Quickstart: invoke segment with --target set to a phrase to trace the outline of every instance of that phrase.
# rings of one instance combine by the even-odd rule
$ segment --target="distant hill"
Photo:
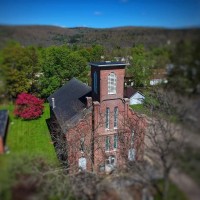
[[[106,28],[103,29],[95,28],[78,27],[74,28],[64,28],[52,26],[8,26],[0,25],[0,49],[5,45],[7,41],[12,40],[19,41],[23,45],[51,46],[52,45],[74,44],[88,46],[94,44],[100,44],[108,48],[119,47],[131,47],[137,44],[143,44],[148,47],[155,46],[159,46],[167,44],[172,45],[181,40],[191,40],[198,39],[200,35],[200,28],[184,29],[178,29],[174,30],[172,29],[156,28],[134,27],[128,27]]]

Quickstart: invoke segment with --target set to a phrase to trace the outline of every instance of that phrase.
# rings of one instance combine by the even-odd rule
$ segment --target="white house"
[[[129,98],[130,100],[130,105],[141,104],[142,104],[145,98],[145,97],[142,93],[131,87],[125,87],[124,90],[124,97]]]
[[[167,76],[167,72],[166,70],[162,68],[157,68],[159,69],[153,69],[153,73],[151,78],[150,81],[150,85],[152,86],[164,83],[166,83],[164,84],[168,83]]]

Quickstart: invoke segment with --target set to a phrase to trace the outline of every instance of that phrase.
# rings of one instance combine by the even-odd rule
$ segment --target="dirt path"
[[[200,189],[198,185],[186,174],[181,172],[176,169],[173,169],[171,173],[170,177],[173,183],[175,183],[179,189],[183,191],[189,200],[200,200]]]

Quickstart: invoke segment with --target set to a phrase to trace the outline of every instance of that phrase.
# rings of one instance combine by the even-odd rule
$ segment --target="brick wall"
[[[3,154],[4,152],[4,148],[3,139],[4,138],[0,137],[0,154]]]
[[[143,153],[144,134],[145,124],[142,118],[138,117],[129,107],[129,100],[123,98],[124,94],[124,81],[125,71],[124,67],[92,67],[91,71],[92,85],[92,99],[87,97],[87,109],[92,105],[92,110],[90,114],[88,114],[82,119],[71,129],[66,133],[66,137],[68,145],[68,160],[71,171],[79,169],[79,162],[81,158],[85,158],[87,170],[93,170],[98,171],[101,164],[104,165],[109,156],[114,156],[116,159],[117,166],[123,166],[128,159],[128,152],[133,147],[136,151],[136,160],[142,159]],[[108,94],[108,75],[113,72],[114,72],[117,78],[116,94]],[[118,126],[114,128],[114,108],[118,106]],[[105,126],[106,117],[105,119],[106,108],[110,108],[109,129]],[[95,71],[97,75],[97,93],[93,92],[94,84],[93,76]],[[106,151],[105,146],[107,135],[110,139],[110,147],[109,151]],[[117,149],[114,149],[114,135],[118,134],[118,144]],[[81,138],[84,138],[84,151],[81,151]],[[134,143],[131,143],[131,139],[133,130],[134,132]]]

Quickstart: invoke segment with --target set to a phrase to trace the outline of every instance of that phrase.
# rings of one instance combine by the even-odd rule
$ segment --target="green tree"
[[[172,61],[174,66],[172,70],[171,71],[169,78],[169,85],[175,89],[177,91],[183,93],[192,93],[190,92],[196,93],[198,85],[200,85],[200,40],[191,42],[183,41],[182,41],[177,44],[175,49],[172,55]]]
[[[101,61],[101,56],[104,56],[104,47],[100,45],[94,45],[91,50],[91,60],[89,61],[96,62]]]
[[[143,45],[138,45],[132,49],[132,58],[130,61],[130,65],[128,68],[128,72],[131,76],[132,75],[134,83],[135,86],[138,87],[149,85],[149,83],[151,72],[150,68],[151,68],[153,63],[152,62],[150,58],[149,52],[148,52],[145,50]]]
[[[153,65],[153,68],[164,68],[165,70],[167,63],[168,65],[171,61],[170,60],[171,53],[170,49],[168,49],[164,47],[163,48],[159,47],[160,48],[155,48],[151,49],[150,56],[151,54],[150,58],[151,57]]]
[[[82,81],[87,82],[86,78],[87,76],[88,71],[87,66],[87,60],[83,57],[77,52],[74,52],[67,47],[66,46],[62,46],[58,47],[53,46],[45,49],[41,52],[40,59],[40,65],[42,68],[42,75],[40,78],[40,84],[41,96],[43,97],[47,97],[51,94],[57,89],[63,85],[69,80],[74,77]]]
[[[34,84],[34,78],[39,69],[38,70],[37,62],[38,58],[37,57],[37,52],[36,48],[32,47],[23,47],[18,43],[14,43],[12,42],[7,45],[2,51],[2,63],[1,68],[3,72],[5,80],[5,83],[7,94],[10,98],[14,98],[20,93],[25,92],[29,92],[33,86]]]
[[[89,63],[91,59],[91,55],[89,50],[85,48],[81,48],[83,49],[78,50],[78,53],[83,57],[84,57]]]

